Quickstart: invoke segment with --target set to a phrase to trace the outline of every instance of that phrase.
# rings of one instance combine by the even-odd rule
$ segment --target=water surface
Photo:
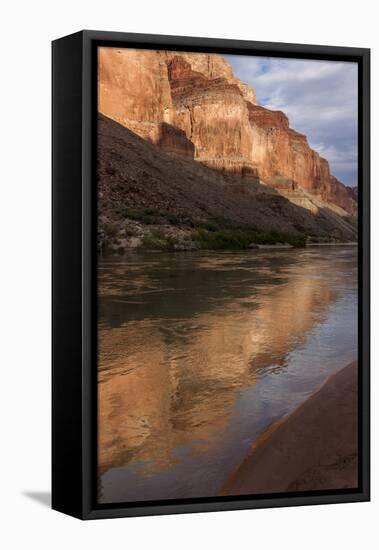
[[[241,462],[260,433],[274,421],[293,410],[323,383],[329,375],[357,358],[357,264],[355,247],[314,247],[300,250],[272,250],[240,252],[190,252],[186,253],[132,252],[123,258],[99,259],[99,503],[208,496],[215,496],[231,472]]]

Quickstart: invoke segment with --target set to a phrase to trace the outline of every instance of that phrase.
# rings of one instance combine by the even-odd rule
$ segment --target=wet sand
[[[247,457],[224,485],[220,495],[262,494],[284,492],[353,488],[358,486],[358,420],[357,363],[354,362],[330,377],[322,387],[290,415],[274,424],[262,434]]]

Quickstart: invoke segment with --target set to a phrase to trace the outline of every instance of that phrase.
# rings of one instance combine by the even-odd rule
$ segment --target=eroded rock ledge
[[[341,216],[356,216],[357,210],[356,194],[331,175],[328,162],[309,146],[307,137],[290,128],[287,116],[279,111],[271,111],[257,104],[254,90],[234,76],[230,66],[221,55],[110,48],[99,48],[99,111],[128,128],[144,139],[170,153],[199,161],[208,167],[241,175],[244,179],[262,183],[277,190],[292,202],[313,211],[326,207]]]

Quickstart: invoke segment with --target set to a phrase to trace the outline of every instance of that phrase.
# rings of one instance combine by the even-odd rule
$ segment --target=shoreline
[[[358,242],[348,242],[344,243],[308,243],[303,247],[297,247],[287,244],[267,245],[259,244],[246,248],[235,249],[225,248],[214,249],[210,248],[193,248],[171,249],[157,248],[135,247],[126,248],[121,251],[116,250],[110,251],[98,251],[98,258],[121,258],[127,254],[132,252],[151,252],[158,253],[162,252],[169,253],[179,253],[179,254],[192,252],[221,252],[219,253],[230,252],[234,253],[243,252],[255,253],[261,251],[280,251],[303,250],[307,248],[328,247],[335,247],[339,248],[346,247],[358,247]]]
[[[345,242],[332,243],[322,242],[308,243],[307,242],[306,247],[323,246],[358,246],[358,242],[352,241],[349,241]]]
[[[358,419],[357,362],[355,361],[329,377],[319,390],[312,394],[295,411],[274,423],[263,432],[243,461],[224,483],[219,494],[223,496],[320,490],[354,488],[358,486]]]

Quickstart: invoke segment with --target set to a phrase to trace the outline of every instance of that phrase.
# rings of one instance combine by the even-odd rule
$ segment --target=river
[[[215,496],[229,475],[244,458],[259,434],[272,423],[292,411],[322,384],[328,376],[357,358],[357,247],[330,247],[283,250],[255,250],[243,252],[132,252],[121,258],[100,258],[98,269],[99,313],[98,416],[99,503],[194,497]]]

